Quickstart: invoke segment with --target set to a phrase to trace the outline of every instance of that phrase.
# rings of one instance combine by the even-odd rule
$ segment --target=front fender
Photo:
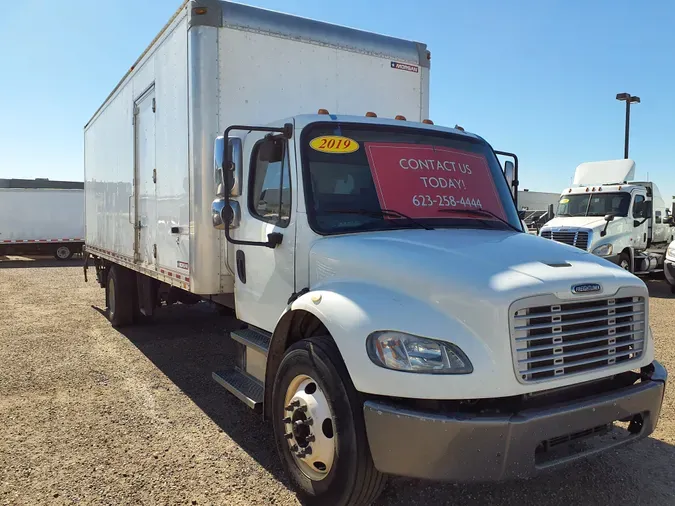
[[[453,390],[456,398],[465,398],[465,394],[477,393],[471,385],[479,384],[478,378],[494,377],[494,363],[490,358],[492,354],[481,339],[462,323],[460,319],[451,317],[426,302],[380,286],[351,282],[338,282],[325,285],[300,297],[291,304],[290,311],[303,310],[315,315],[326,327],[337,344],[355,387],[359,392],[388,396],[427,399],[445,399],[453,397]],[[366,352],[366,337],[376,330],[394,330],[452,342],[461,348],[473,363],[474,373],[466,375],[436,375],[400,372],[385,369],[372,363]]]

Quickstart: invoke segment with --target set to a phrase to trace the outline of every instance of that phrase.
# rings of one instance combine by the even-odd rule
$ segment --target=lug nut
[[[291,451],[294,452],[298,451],[298,446],[297,444],[293,444],[290,448]]]
[[[297,400],[292,401],[288,406],[285,407],[286,411],[294,411],[292,410],[300,405],[300,401],[296,399]]]
[[[304,448],[305,455],[310,455],[312,454],[312,450],[311,446],[308,446]]]
[[[292,419],[289,417],[287,417],[282,420],[282,421],[284,424],[288,424],[292,422]]]
[[[307,406],[306,405],[302,405],[302,406],[297,407],[297,411],[304,412],[308,411],[307,410]]]
[[[289,432],[284,435],[285,438],[290,440],[291,439],[293,438],[293,434]]]
[[[316,439],[314,435],[312,434],[311,434],[304,439],[309,442],[314,442]]]

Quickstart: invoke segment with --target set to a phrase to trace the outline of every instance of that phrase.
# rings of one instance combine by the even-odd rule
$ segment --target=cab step
[[[264,355],[267,355],[271,339],[271,335],[262,331],[250,327],[244,329],[236,330],[230,332],[231,338],[247,347],[255,350]]]
[[[264,390],[263,386],[251,376],[236,369],[232,368],[221,371],[212,373],[212,378],[249,407],[258,413],[260,413],[262,409]]]

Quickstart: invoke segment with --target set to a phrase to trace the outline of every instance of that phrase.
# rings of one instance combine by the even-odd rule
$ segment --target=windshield
[[[603,216],[610,214],[621,217],[627,216],[631,198],[630,193],[620,193],[604,193],[572,194],[563,195],[560,199],[558,205],[557,216]]]
[[[304,130],[301,140],[307,210],[310,224],[317,233],[325,234],[405,228],[434,228],[467,227],[521,231],[521,225],[501,167],[489,145],[481,140],[458,135],[419,129],[338,123],[312,124]]]

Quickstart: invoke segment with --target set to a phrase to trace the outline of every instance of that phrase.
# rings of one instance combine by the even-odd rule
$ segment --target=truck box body
[[[326,109],[331,113],[363,115],[370,110],[387,117],[402,115],[417,122],[428,117],[429,55],[425,45],[227,2],[209,1],[183,5],[85,126],[86,248],[93,253],[112,259],[165,282],[201,295],[231,293],[233,280],[226,266],[227,248],[220,233],[213,228],[208,211],[215,192],[212,139],[231,124],[261,124],[294,115]],[[208,9],[204,15],[195,14],[196,4]]]
[[[16,188],[0,188],[0,253],[5,252],[27,253],[53,250],[60,244],[78,245],[84,242],[84,191],[77,189]]]

